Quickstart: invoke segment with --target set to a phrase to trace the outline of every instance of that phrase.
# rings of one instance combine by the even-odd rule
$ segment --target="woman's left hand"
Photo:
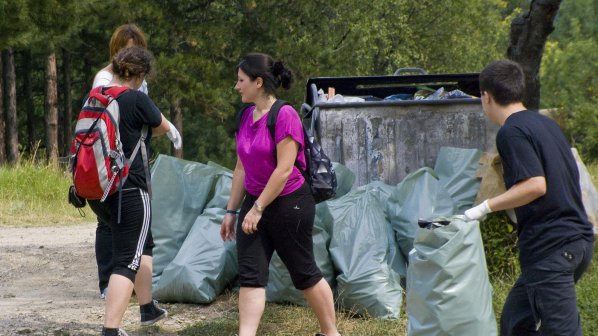
[[[241,227],[244,233],[250,235],[248,234],[252,234],[258,230],[257,226],[262,216],[262,213],[258,211],[254,208],[251,208],[249,212],[246,215],[243,222]]]

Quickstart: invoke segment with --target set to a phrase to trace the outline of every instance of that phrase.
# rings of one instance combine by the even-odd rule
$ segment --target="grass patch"
[[[90,209],[86,207],[84,211],[87,217],[82,217],[76,209],[68,203],[67,194],[70,183],[70,177],[66,171],[60,168],[36,163],[29,160],[14,166],[0,166],[0,225],[7,226],[40,226],[55,225],[78,224],[95,220]]]
[[[264,312],[257,334],[265,336],[281,336],[312,335],[319,330],[318,324],[315,315],[310,308],[300,306],[268,303]],[[406,317],[404,316],[397,320],[385,320],[368,317],[359,317],[347,312],[338,312],[337,317],[337,324],[340,332],[344,335],[362,335],[381,336],[406,334]],[[178,333],[182,335],[231,336],[236,335],[238,328],[238,312],[236,306],[238,299],[237,294],[231,294],[229,301],[231,305],[224,316],[199,323]]]

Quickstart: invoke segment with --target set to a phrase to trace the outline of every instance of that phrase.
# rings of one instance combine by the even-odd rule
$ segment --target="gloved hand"
[[[182,138],[180,134],[174,125],[169,121],[168,121],[170,129],[167,133],[168,138],[170,139],[173,144],[175,149],[177,149],[177,150],[182,148]]]
[[[488,204],[488,200],[485,200],[485,201],[478,205],[465,211],[464,215],[469,219],[472,220],[477,220],[481,219],[487,215],[488,214],[492,212]]]

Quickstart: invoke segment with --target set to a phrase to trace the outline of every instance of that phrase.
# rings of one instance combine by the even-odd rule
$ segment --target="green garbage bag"
[[[492,303],[492,290],[489,279],[478,221],[465,221],[463,216],[448,217],[450,224],[432,229],[417,228],[413,251],[409,255],[409,265],[407,273],[407,284],[406,303],[408,318],[408,336],[443,336],[448,335],[471,336],[492,336],[498,333]]]
[[[441,184],[445,188],[455,204],[455,214],[461,214],[466,210],[473,206],[480,187],[480,181],[476,176],[482,152],[477,149],[469,149],[449,147],[442,147],[438,153],[434,169]]]
[[[374,196],[378,199],[381,205],[387,205],[385,208],[388,218],[388,208],[389,200],[397,189],[397,186],[388,185],[380,181],[375,181],[358,188],[360,190],[368,190],[372,191]],[[395,242],[395,249],[389,251],[389,259],[392,260],[391,267],[393,270],[401,276],[401,287],[405,289],[407,266],[407,259],[401,252],[398,243]]]
[[[350,171],[347,167],[337,162],[333,162],[332,165],[336,173],[337,181],[337,187],[336,194],[334,198],[339,198],[348,193],[352,188],[356,177],[355,177],[354,173]]]
[[[441,183],[433,170],[427,167],[420,169],[413,173],[408,175],[403,181],[399,183],[393,193],[388,199],[386,206],[387,211],[391,225],[395,233],[400,252],[405,260],[408,260],[409,251],[413,248],[413,241],[417,228],[417,223],[419,219],[430,219],[439,216],[449,216],[456,213],[455,205],[450,195]],[[401,274],[403,277],[407,274]]]
[[[337,299],[344,309],[360,314],[365,314],[380,318],[398,318],[402,299],[402,292],[399,275],[391,267],[396,248],[392,230],[385,215],[384,208],[378,200],[379,190],[369,190],[367,188],[353,191],[338,199],[327,202],[333,221],[332,235],[329,249],[334,265],[338,272],[337,281]]]
[[[225,210],[221,208],[208,208],[197,218],[176,256],[164,269],[157,283],[153,288],[153,297],[161,301],[168,302],[208,303],[216,299],[222,292],[236,277],[238,273],[236,245],[234,241],[222,241],[220,234],[220,225],[225,214]]]
[[[163,270],[176,256],[195,220],[203,211],[209,202],[213,205],[221,205],[223,197],[229,198],[225,194],[231,190],[225,186],[230,177],[231,173],[223,168],[180,159],[164,155],[159,155],[152,168],[152,233],[155,246],[153,250],[153,284],[157,282]],[[218,181],[222,182],[216,188]],[[220,194],[216,195],[216,189]]]

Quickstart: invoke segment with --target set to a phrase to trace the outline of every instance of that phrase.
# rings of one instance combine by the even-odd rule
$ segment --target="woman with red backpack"
[[[151,69],[152,56],[146,49],[134,46],[120,50],[112,59],[112,69],[115,75],[110,84],[102,88],[103,92],[126,89],[115,98],[118,103],[120,118],[118,124],[124,157],[131,159],[127,177],[121,188],[123,192],[116,192],[106,198],[106,202],[110,209],[111,225],[113,241],[113,267],[108,286],[104,323],[102,336],[127,335],[123,330],[119,328],[134,288],[140,307],[142,325],[150,324],[167,316],[166,310],[157,307],[152,298],[152,254],[153,242],[151,238],[151,210],[149,176],[147,164],[141,154],[135,150],[141,140],[147,151],[147,157],[151,156],[150,140],[152,136],[160,135],[171,131],[171,125],[146,94],[138,91]],[[147,138],[141,137],[143,129],[147,129]]]

